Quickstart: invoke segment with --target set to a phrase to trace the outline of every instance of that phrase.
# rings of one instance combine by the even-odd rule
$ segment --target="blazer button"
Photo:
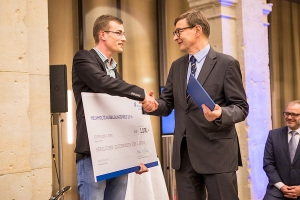
[[[292,170],[293,170],[293,167],[289,168]]]
[[[188,108],[186,111],[185,109],[185,113],[188,114],[189,112]]]

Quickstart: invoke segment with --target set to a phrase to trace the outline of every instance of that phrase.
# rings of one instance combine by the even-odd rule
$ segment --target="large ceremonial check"
[[[126,174],[139,170],[139,163],[142,162],[149,168],[158,165],[156,152],[151,124],[150,120],[150,116],[142,114],[142,107],[139,102],[122,97],[111,96],[106,94],[96,93],[82,93],[82,97],[86,122],[91,153],[95,180],[96,182]]]

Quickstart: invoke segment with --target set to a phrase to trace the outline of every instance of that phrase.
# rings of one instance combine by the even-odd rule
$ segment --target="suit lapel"
[[[217,58],[216,51],[211,48],[210,49],[206,57],[202,67],[199,75],[197,79],[202,86],[203,86],[210,73],[214,67],[217,61]],[[189,107],[193,101],[189,101],[188,106]]]
[[[283,129],[282,127],[281,134],[281,141],[283,146],[284,152],[288,160],[291,162],[290,160],[290,156],[288,144],[288,129],[289,128],[285,127]]]
[[[300,147],[299,143],[300,144],[299,142],[295,153],[294,159],[292,163],[293,166],[298,159],[300,155],[300,149],[299,145]]]
[[[117,70],[113,70],[115,71],[116,78],[122,79],[121,75],[119,74]]]
[[[182,87],[180,87],[183,105],[186,105],[186,97],[187,81],[187,77],[188,63],[189,65],[188,60],[189,56],[188,54],[182,59],[184,60],[180,63],[179,70],[179,85]],[[177,80],[172,80],[175,81]]]
[[[210,49],[207,55],[201,70],[199,75],[198,78],[197,78],[201,85],[204,85],[205,82],[210,73],[214,67],[217,61],[217,56],[215,51],[211,48]]]

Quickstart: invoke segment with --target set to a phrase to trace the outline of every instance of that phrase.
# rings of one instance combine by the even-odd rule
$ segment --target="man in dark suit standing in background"
[[[146,102],[151,107],[156,106],[156,102],[154,98],[145,93],[144,89],[137,86],[129,84],[122,80],[120,75],[116,70],[117,65],[112,56],[113,53],[119,53],[123,52],[123,45],[126,40],[122,20],[116,17],[109,15],[102,15],[96,19],[93,29],[93,34],[96,46],[89,51],[84,50],[78,51],[75,55],[73,60],[72,79],[72,83],[74,95],[77,107],[76,112],[77,125],[76,126],[77,134],[75,151],[76,155],[77,171],[78,189],[81,200],[124,200],[126,192],[128,176],[125,175],[98,182],[94,181],[93,169],[86,125],[82,101],[81,92],[102,93],[106,93],[115,96],[120,96],[139,101]],[[149,170],[141,162],[138,175]]]
[[[238,200],[238,196],[236,172],[241,161],[237,133],[235,128],[235,124],[244,120],[248,114],[248,105],[243,85],[239,62],[231,56],[216,52],[208,43],[210,31],[210,27],[208,22],[204,15],[199,11],[192,10],[181,15],[175,19],[174,39],[178,44],[180,50],[188,53],[188,54],[174,61],[170,69],[166,84],[158,102],[158,108],[155,110],[148,106],[148,104],[143,104],[144,110],[152,115],[165,116],[169,115],[174,108],[175,110],[175,126],[172,161],[172,165],[175,170],[178,195],[179,200],[206,200],[206,191],[207,189],[208,200]],[[188,95],[186,90],[188,82],[190,76],[195,76],[216,104],[213,111],[204,105],[202,105],[203,112]]]
[[[283,114],[286,122],[286,126],[282,128],[276,129],[270,131],[265,145],[264,159],[263,160],[264,162],[263,167],[268,177],[269,181],[264,199],[265,200],[279,200],[296,199],[300,199],[300,150],[299,146],[300,130],[300,100],[289,102]]]

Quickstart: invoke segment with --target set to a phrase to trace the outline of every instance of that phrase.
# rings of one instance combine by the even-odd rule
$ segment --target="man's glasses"
[[[289,117],[290,116],[294,118],[299,116],[300,114],[287,112],[283,112],[283,113],[285,117]]]
[[[183,28],[177,28],[173,33],[174,37],[176,35],[178,37],[180,37],[180,32],[181,32],[186,29],[191,28],[195,28],[193,27],[185,27]]]
[[[118,35],[119,36],[125,36],[125,32],[119,31],[103,31],[106,32],[110,32]]]

